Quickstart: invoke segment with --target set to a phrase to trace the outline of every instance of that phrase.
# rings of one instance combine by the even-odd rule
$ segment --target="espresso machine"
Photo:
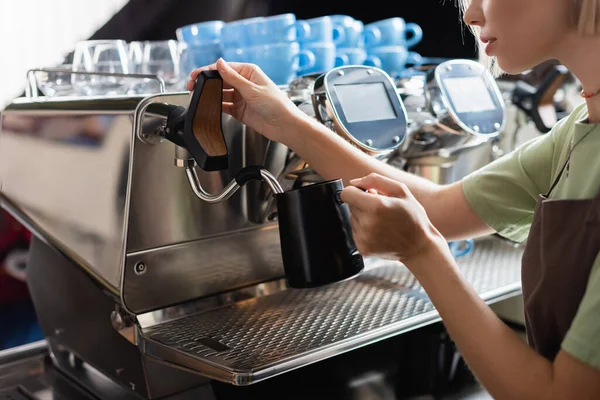
[[[407,139],[390,162],[416,175],[422,176],[439,184],[447,184],[455,182],[501,156],[503,152],[498,143],[505,129],[507,120],[506,104],[496,82],[482,64],[472,60],[452,59],[421,69],[415,74],[397,81],[398,90],[406,104],[411,122]]]
[[[341,357],[440,321],[439,314],[417,280],[401,263],[357,255],[342,212],[335,231],[347,242],[322,248],[299,233],[319,235],[318,225],[300,227],[299,213],[318,213],[318,206],[327,203],[330,210],[344,210],[336,196],[341,186],[326,185],[297,155],[283,145],[268,140],[221,111],[221,89],[219,76],[202,75],[193,92],[50,98],[36,95],[35,79],[26,97],[15,99],[2,113],[0,140],[0,204],[34,233],[27,265],[27,282],[46,341],[41,343],[48,365],[77,389],[96,398],[135,398],[166,399],[216,398],[213,385],[246,386],[269,383],[335,356]],[[372,67],[344,66],[285,88],[298,107],[362,150],[384,161],[393,159],[407,142],[414,123],[394,81],[385,72]],[[475,251],[457,261],[468,280],[489,304],[519,294],[521,248],[493,237],[479,238]],[[22,374],[0,374],[0,388],[14,398],[27,389],[29,398],[42,398],[50,383],[27,386],[15,380],[18,376],[44,373],[38,364]],[[16,371],[21,359],[18,351],[0,355],[0,371]],[[311,281],[311,265],[335,272]],[[293,199],[293,193],[310,193],[304,189],[316,190],[315,201]],[[294,270],[305,267],[302,274],[293,279]],[[481,123],[480,134],[490,134]]]

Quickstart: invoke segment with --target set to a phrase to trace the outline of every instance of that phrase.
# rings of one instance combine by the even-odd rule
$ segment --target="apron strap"
[[[592,127],[583,135],[581,137],[576,143],[572,143],[567,158],[558,175],[553,182],[548,192],[545,196],[545,198],[549,198],[550,195],[559,182],[565,170],[569,171],[568,170],[569,163],[573,152],[577,145],[586,137],[593,131],[596,129],[597,125],[592,125]],[[600,190],[597,196],[600,197]]]
[[[551,185],[548,191],[544,196],[546,199],[549,198],[552,192],[555,188],[559,182],[564,172],[568,167],[573,150],[573,148],[571,148],[567,156],[567,158],[565,162],[561,168],[558,174]],[[599,194],[600,196],[600,191]]]
[[[599,190],[592,202],[589,208],[587,213],[586,220],[587,223],[600,224],[600,188]]]

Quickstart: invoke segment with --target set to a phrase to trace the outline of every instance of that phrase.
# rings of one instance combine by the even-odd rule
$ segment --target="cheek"
[[[498,34],[501,39],[496,56],[499,66],[505,71],[512,74],[518,73],[531,68],[542,62],[555,57],[561,41],[567,33],[567,17],[561,12],[559,7],[553,8],[555,1],[528,0],[522,3],[520,7],[515,7],[512,12],[503,14],[502,28]],[[515,0],[504,0],[511,3]]]

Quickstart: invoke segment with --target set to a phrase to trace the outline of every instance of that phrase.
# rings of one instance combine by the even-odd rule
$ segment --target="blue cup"
[[[264,18],[264,27],[263,34],[252,39],[254,45],[298,41],[303,41],[310,36],[310,28],[309,24],[302,20],[297,20],[295,15],[292,13],[287,13]]]
[[[363,32],[365,47],[394,46],[403,46],[410,48],[419,43],[423,37],[423,32],[420,26],[415,23],[406,23],[405,20],[399,17],[395,17],[374,22],[366,25]]]
[[[336,45],[332,42],[312,42],[308,43],[301,44],[301,49],[307,50],[313,53],[316,61],[312,67],[302,70],[301,75],[320,73],[326,72],[334,68],[336,57]]]
[[[345,39],[345,31],[341,26],[333,24],[331,17],[327,16],[320,17],[306,20],[305,21],[310,28],[310,33],[306,38],[298,40],[301,44],[305,43],[314,42],[312,43],[332,42],[336,44],[343,42]],[[334,36],[336,39],[334,42]]]
[[[225,23],[219,20],[213,20],[215,21],[210,21],[187,25],[176,29],[176,36],[179,41],[194,45],[209,43],[213,43],[219,41],[221,36],[221,30]]]
[[[348,65],[362,65],[366,59],[367,55],[365,49],[361,48],[336,48],[336,54],[335,67],[343,66]]]
[[[290,13],[266,17],[259,17],[240,20],[225,24],[221,32],[221,41],[223,48],[228,47],[239,48],[276,43],[287,43],[306,39],[310,34],[310,27],[304,20],[296,20],[295,14]]]
[[[363,22],[346,15],[335,14],[330,16],[335,29],[333,39],[337,46],[343,48],[362,47],[364,46],[363,39],[363,34],[364,26]],[[345,33],[340,34],[341,31]]]
[[[462,257],[468,254],[473,250],[474,246],[474,240],[470,239],[463,240],[450,242],[448,244],[453,255],[455,259],[456,258]]]
[[[393,78],[399,77],[406,68],[407,64],[413,65],[420,65],[422,57],[418,53],[410,52],[403,46],[384,46],[367,49],[367,57],[363,64],[381,69]]]
[[[200,44],[195,45],[189,44],[187,46],[186,55],[189,59],[188,65],[192,65],[192,69],[208,65],[216,62],[222,55],[221,47],[219,43],[215,42],[216,43]]]
[[[224,50],[227,48],[237,48],[252,46],[250,35],[255,36],[260,35],[263,28],[264,17],[255,17],[253,18],[248,18],[225,23],[221,32],[221,44]]]
[[[276,43],[264,45],[233,49],[224,48],[224,59],[228,61],[252,63],[258,65],[269,78],[277,85],[286,85],[297,76],[305,74],[307,70],[313,67],[316,61],[315,55],[309,50],[303,49],[301,50],[298,42],[293,42],[289,43]]]

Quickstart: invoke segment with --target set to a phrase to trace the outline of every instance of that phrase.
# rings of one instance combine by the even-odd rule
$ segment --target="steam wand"
[[[195,169],[192,165],[185,167],[188,180],[192,189],[198,198],[209,203],[218,203],[227,200],[240,188],[248,182],[252,180],[260,180],[265,182],[274,194],[278,194],[283,193],[283,189],[275,177],[267,170],[260,166],[253,166],[245,167],[236,174],[235,179],[230,182],[221,192],[214,194],[210,194],[203,189]]]
[[[241,187],[251,180],[260,180],[265,182],[274,194],[283,193],[283,189],[275,177],[267,170],[261,166],[252,166],[246,167],[239,171],[231,182],[218,193],[212,194],[206,191],[202,186],[198,177],[195,167],[197,163],[186,147],[182,132],[183,132],[187,111],[185,108],[181,107],[174,107],[168,114],[167,122],[161,129],[161,135],[175,144],[175,166],[185,168],[188,181],[195,195],[202,200],[209,203],[218,203],[227,200],[233,196],[237,191]]]

